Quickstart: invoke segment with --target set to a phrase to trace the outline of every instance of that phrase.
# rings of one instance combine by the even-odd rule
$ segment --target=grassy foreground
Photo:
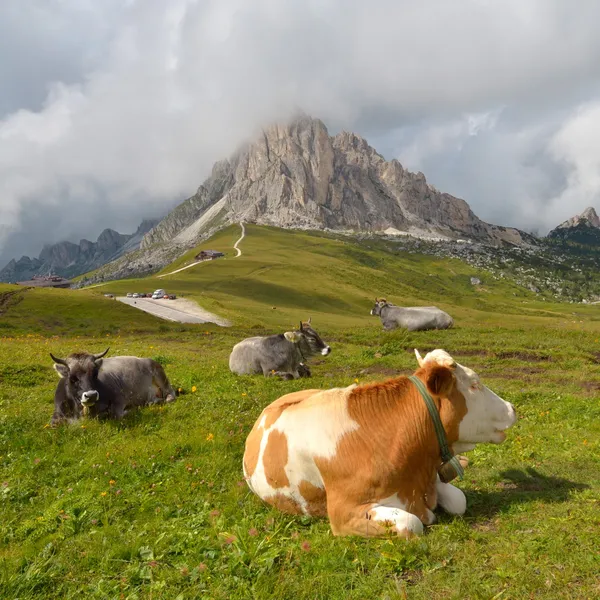
[[[230,250],[240,228],[229,228],[203,247],[226,251],[228,257],[163,278],[115,282],[89,291],[29,290],[0,285],[0,598],[215,598],[390,598],[516,598],[596,598],[600,596],[600,348],[600,307],[543,303],[506,282],[486,283],[486,276],[459,262],[396,253],[382,243],[358,242],[249,226],[239,259]],[[246,435],[263,407],[284,393],[306,387],[308,382],[232,376],[226,365],[231,346],[245,336],[282,331],[309,315],[333,350],[330,356],[313,360],[313,387],[331,387],[413,372],[416,363],[411,349],[445,348],[462,363],[475,369],[492,389],[516,405],[520,418],[502,446],[482,446],[470,453],[471,465],[461,486],[470,504],[464,519],[444,516],[420,538],[412,541],[333,538],[326,521],[289,517],[266,507],[249,492],[242,477],[241,460]],[[133,354],[158,359],[182,394],[173,405],[141,409],[119,423],[84,422],[55,429],[48,428],[56,379],[48,352],[64,355],[78,348],[98,352],[110,345],[110,355]],[[101,296],[106,292],[144,291],[159,287],[200,300],[203,306],[233,320],[234,328],[171,324]],[[374,295],[386,295],[396,303],[437,304],[455,316],[457,327],[446,332],[384,333],[369,312]],[[481,276],[485,286],[476,290],[468,281],[471,275]],[[181,267],[189,256],[164,271]]]

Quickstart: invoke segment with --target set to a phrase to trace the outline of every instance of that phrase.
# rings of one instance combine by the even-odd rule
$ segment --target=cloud
[[[556,162],[566,166],[567,174],[567,185],[563,193],[553,198],[553,204],[560,206],[576,204],[581,207],[600,205],[600,101],[595,101],[579,107],[554,135],[549,145],[549,151]]]
[[[9,66],[0,68],[0,89],[11,89],[0,123],[0,261],[23,252],[38,253],[42,243],[96,236],[104,226],[131,232],[143,217],[158,215],[195,190],[209,172],[214,161],[223,158],[267,123],[286,118],[298,108],[323,119],[333,131],[353,128],[386,154],[406,161],[408,167],[421,168],[437,187],[465,198],[478,215],[498,223],[544,228],[580,209],[582,190],[591,201],[598,186],[586,162],[592,139],[583,129],[599,125],[590,103],[600,100],[599,36],[600,5],[592,0],[580,0],[576,12],[566,0],[508,0],[502,3],[474,0],[416,2],[412,0],[257,0],[250,4],[241,0],[141,0],[96,2],[68,0],[18,2],[25,16],[18,18],[17,0],[10,0],[0,8],[5,36],[0,46]]]

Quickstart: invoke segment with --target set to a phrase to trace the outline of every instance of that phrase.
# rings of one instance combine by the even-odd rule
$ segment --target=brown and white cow
[[[249,486],[261,499],[287,513],[329,517],[333,535],[381,536],[391,531],[405,537],[423,532],[423,524],[431,524],[436,519],[432,511],[439,505],[451,514],[464,514],[467,500],[461,490],[440,480],[437,471],[441,461],[440,448],[427,407],[415,385],[406,376],[381,382],[328,390],[310,389],[284,395],[264,409],[247,439],[243,463],[244,474]],[[483,385],[475,372],[459,364],[445,351],[438,349],[427,354],[424,359],[415,351],[419,365],[415,375],[425,384],[439,411],[448,441],[454,452],[468,451],[481,442],[501,443],[516,420],[514,407]]]

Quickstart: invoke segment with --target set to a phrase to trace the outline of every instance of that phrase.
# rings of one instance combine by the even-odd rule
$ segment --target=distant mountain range
[[[274,125],[268,128],[253,142],[241,147],[231,158],[215,163],[211,174],[192,196],[179,205],[158,223],[145,221],[134,235],[128,236],[106,229],[95,244],[83,239],[78,245],[66,242],[45,248],[38,259],[23,258],[9,263],[0,273],[0,281],[13,281],[49,271],[65,276],[74,276],[101,267],[92,280],[111,279],[156,271],[222,228],[233,223],[244,222],[290,228],[381,233],[396,236],[407,234],[433,240],[468,240],[490,245],[527,246],[539,244],[539,238],[517,229],[489,224],[478,218],[464,200],[439,191],[427,182],[424,174],[407,171],[397,160],[387,161],[360,136],[346,131],[331,137],[322,121],[301,115],[286,125]],[[557,227],[549,236],[554,239],[595,239],[600,232],[600,224],[595,209],[591,208]]]
[[[56,274],[65,277],[72,277],[95,269],[118,258],[123,255],[136,249],[140,246],[143,236],[157,224],[160,220],[144,220],[134,234],[121,234],[111,229],[105,229],[99,236],[96,242],[83,239],[77,244],[67,241],[45,246],[37,259],[24,256],[17,260],[13,259],[0,271],[0,282],[15,282],[27,280],[36,275]]]

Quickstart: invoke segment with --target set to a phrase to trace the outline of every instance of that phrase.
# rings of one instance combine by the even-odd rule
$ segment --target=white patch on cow
[[[347,397],[357,384],[342,388],[335,388],[318,393],[302,402],[308,407],[305,411],[300,404],[294,411],[284,411],[274,425],[275,428],[285,433],[287,437],[289,454],[293,456],[300,453],[327,459],[331,459],[335,456],[338,444],[343,436],[359,428],[359,424],[350,418],[348,411]]]
[[[466,400],[467,413],[459,425],[459,440],[453,445],[455,452],[464,452],[473,448],[476,443],[502,443],[506,437],[505,430],[515,424],[517,418],[513,405],[505,401],[480,382],[479,378],[473,370],[458,363],[444,350],[437,349],[427,354],[423,360],[415,349],[420,366],[429,361],[433,361],[438,364],[452,368],[456,377],[457,387]]]
[[[263,414],[259,422],[258,427],[259,428],[264,428],[264,426],[267,416],[266,412],[265,414]]]
[[[436,483],[436,487],[438,498],[438,505],[442,507],[447,513],[455,515],[463,515],[466,511],[467,503],[465,494],[458,488],[450,484],[442,482],[438,476]]]
[[[82,393],[81,400],[82,405],[90,405],[94,404],[98,401],[99,397],[99,393],[95,390],[91,390]]]
[[[321,350],[321,354],[325,356],[329,354],[331,351],[330,347],[328,346],[327,346]]]
[[[370,508],[369,513],[372,520],[380,522],[390,522],[394,524],[394,528],[397,533],[411,532],[417,535],[421,535],[424,529],[423,524],[417,516],[404,510],[404,504],[399,500],[398,496],[395,494],[375,504]]]
[[[453,358],[445,351],[440,349],[437,349],[430,352],[426,355],[424,359],[421,359],[419,354],[417,350],[415,350],[420,367],[426,362],[433,361],[442,366],[445,366],[449,368],[454,368],[457,364]]]
[[[357,429],[359,425],[349,417],[347,406],[347,397],[356,384],[343,388],[336,388],[317,393],[302,402],[310,402],[306,410],[302,410],[302,405],[295,405],[293,411],[284,411],[273,425],[264,431],[261,439],[257,467],[249,481],[250,488],[260,497],[264,499],[277,494],[281,494],[295,501],[306,515],[310,510],[299,490],[299,485],[303,480],[323,490],[324,483],[315,461],[315,457],[330,459],[335,456],[338,443],[344,435]],[[263,458],[269,435],[274,429],[286,435],[288,451],[288,461],[284,468],[289,481],[289,486],[275,489],[267,483],[264,469]],[[266,415],[260,421],[259,427],[263,426]]]

